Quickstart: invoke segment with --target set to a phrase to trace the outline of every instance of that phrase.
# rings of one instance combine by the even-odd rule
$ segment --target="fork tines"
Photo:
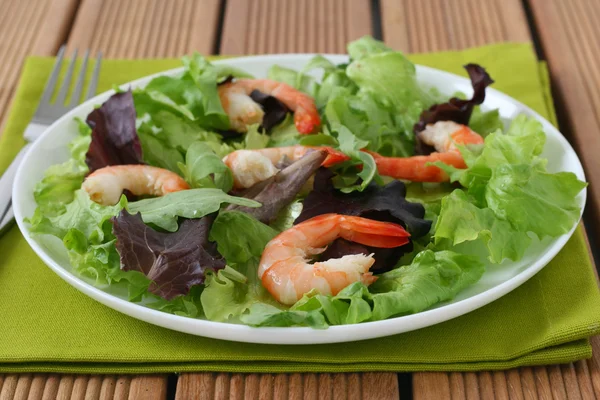
[[[52,96],[56,88],[58,79],[61,69],[66,46],[62,45],[58,52],[57,57],[48,81],[46,85],[38,107],[32,121],[44,124],[49,124],[79,104],[84,85],[90,51],[86,49],[82,62],[69,103],[65,104],[68,92],[71,85],[77,57],[77,49],[74,50],[72,57],[55,100],[51,103]],[[97,54],[95,66],[86,92],[84,100],[91,98],[95,94],[98,82],[98,78],[102,55],[100,51]]]

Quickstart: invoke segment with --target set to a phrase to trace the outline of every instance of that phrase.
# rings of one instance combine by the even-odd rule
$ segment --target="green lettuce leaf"
[[[343,125],[336,125],[335,129],[340,150],[352,158],[352,165],[359,165],[363,168],[357,173],[351,173],[349,181],[345,181],[340,175],[336,181],[336,187],[346,194],[356,190],[363,191],[376,176],[378,176],[376,164],[372,155],[360,150],[367,146],[367,142],[359,139],[347,128]],[[360,182],[356,183],[356,177],[361,178]]]
[[[196,53],[191,56],[183,58],[184,70],[182,76],[161,76],[153,79],[145,88],[137,89],[133,92],[136,111],[139,116],[147,114],[153,116],[161,111],[171,113],[191,121],[195,121],[205,128],[212,129],[229,129],[229,119],[222,106],[218,95],[217,86],[218,81],[224,77],[220,74],[230,73],[232,68],[217,68],[200,55]]]
[[[233,186],[233,176],[231,171],[206,143],[200,141],[191,145],[186,154],[186,160],[185,164],[179,162],[179,167],[183,174],[186,181],[194,188],[216,188],[220,189],[224,192],[229,192]]]
[[[553,174],[544,172],[530,165],[502,165],[495,169],[486,189],[486,200],[489,207],[499,218],[506,220],[517,230],[523,232],[534,232],[540,239],[546,236],[556,237],[568,232],[579,218],[581,210],[575,196],[588,185],[583,182],[579,181],[573,173],[562,172]]]
[[[185,70],[185,75],[188,75],[196,85],[201,94],[200,103],[202,107],[202,114],[200,118],[205,125],[218,129],[229,130],[229,119],[222,106],[217,89],[218,71],[214,66],[198,53],[194,53],[191,57],[183,57],[183,62]]]
[[[179,164],[183,163],[184,159],[180,151],[171,147],[166,143],[147,130],[143,129],[138,129],[138,136],[140,140],[144,162],[157,167],[167,169],[177,173]]]
[[[563,172],[553,174],[546,171],[547,160],[540,157],[546,140],[541,123],[534,119],[521,115],[514,119],[506,133],[497,131],[487,136],[483,147],[459,148],[469,168],[460,170],[437,163],[448,172],[452,180],[460,182],[467,190],[468,196],[461,191],[456,191],[442,201],[442,208],[435,227],[435,243],[442,244],[461,245],[461,251],[484,254],[494,263],[500,263],[505,257],[515,261],[520,259],[531,242],[529,234],[533,233],[540,239],[547,236],[556,237],[569,231],[577,221],[581,212],[576,196],[587,184],[579,181],[574,174]]]
[[[400,52],[391,52],[387,51],[373,53],[354,61],[347,67],[346,72],[349,78],[358,85],[360,93],[368,93],[377,98],[386,106],[393,107],[396,113],[403,114],[409,112],[414,104],[418,103],[422,109],[433,101],[425,90],[421,88],[416,79],[416,66],[411,62]],[[420,116],[416,115],[415,123]]]
[[[222,137],[215,133],[202,128],[197,122],[187,120],[165,110],[161,110],[151,115],[151,121],[160,131],[161,139],[167,142],[171,148],[175,148],[185,153],[192,143],[199,141],[203,141],[212,147],[222,145]]]
[[[245,263],[253,259],[259,259],[265,246],[278,232],[269,226],[262,223],[245,213],[237,211],[226,211],[220,213],[214,222],[211,230],[209,239],[217,243],[217,251],[227,260],[228,264],[236,264]]]
[[[486,246],[489,260],[494,263],[500,263],[506,258],[516,261],[522,258],[531,241],[526,231],[515,230],[510,223],[503,219],[499,219],[491,208],[479,208],[470,201],[463,190],[457,189],[443,199],[440,213],[435,226],[435,240],[436,244],[444,243],[444,240],[448,240],[452,246],[471,241],[482,241],[475,246]]]
[[[343,289],[335,296],[326,296],[311,292],[307,294],[288,310],[279,310],[275,307],[258,303],[251,306],[246,314],[240,318],[244,323],[254,326],[310,326],[314,328],[324,328],[330,325],[352,324],[420,312],[440,302],[453,299],[461,290],[479,280],[484,271],[484,266],[476,257],[459,254],[449,251],[434,252],[428,249],[419,253],[410,265],[404,266],[380,275],[378,280],[369,288],[358,281]]]
[[[483,137],[485,137],[489,134],[498,130],[503,130],[504,126],[503,122],[500,118],[499,110],[495,109],[485,112],[483,112],[479,106],[474,107],[474,108],[469,121],[469,127]]]
[[[126,204],[126,200],[124,195],[119,203],[113,206],[106,206],[100,205],[92,201],[84,190],[80,189],[75,192],[74,200],[66,205],[64,212],[60,215],[52,216],[43,213],[40,208],[36,209],[33,216],[30,221],[32,232],[38,234],[50,234],[63,239],[68,232],[73,229],[82,233],[85,238],[96,244],[102,243],[107,234],[110,233],[112,225],[110,224],[109,219],[117,214]]]
[[[168,231],[173,232],[177,230],[178,226],[177,221],[178,217],[189,218],[199,218],[217,211],[223,203],[239,205],[249,207],[259,207],[261,203],[241,197],[231,196],[219,189],[211,188],[202,188],[186,190],[170,193],[160,197],[145,199],[129,203],[127,208],[131,214],[141,212],[143,221],[147,224],[153,224]]]
[[[368,56],[376,54],[383,53],[392,52],[393,50],[385,45],[383,42],[375,39],[371,35],[366,35],[352,42],[347,45],[347,51],[349,55],[351,60],[359,60]]]
[[[378,320],[393,316],[416,313],[424,310],[440,302],[451,300],[461,291],[479,280],[484,272],[484,265],[475,257],[460,254],[450,251],[435,252],[430,250],[425,250],[417,255],[410,265],[398,268],[383,274],[379,278],[370,288],[373,293],[373,319]]]
[[[270,138],[266,133],[262,134],[259,131],[259,124],[249,125],[247,131],[244,137],[244,148],[249,150],[254,149],[261,149],[266,147],[269,142]]]
[[[259,261],[265,246],[278,232],[244,213],[236,211],[227,211],[220,213],[214,222],[210,234],[210,240],[216,242],[218,251],[227,261],[228,267],[208,276],[205,284],[205,288],[201,296],[202,305],[207,318],[216,321],[237,321],[253,304],[260,304],[281,307],[263,287],[258,277],[257,269]]]
[[[52,166],[45,171],[43,179],[37,183],[34,192],[34,198],[38,206],[38,211],[47,215],[57,215],[63,212],[66,205],[73,201],[75,191],[80,188],[84,178],[89,170],[85,162],[85,155],[91,141],[91,128],[82,120],[78,118],[74,120],[78,125],[78,135],[69,145],[71,158],[64,163]]]
[[[318,87],[318,83],[311,77],[289,68],[279,66],[275,64],[269,70],[267,76],[269,79],[285,83],[301,91],[314,96]]]

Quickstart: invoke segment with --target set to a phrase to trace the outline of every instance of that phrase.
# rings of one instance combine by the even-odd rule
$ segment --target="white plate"
[[[334,326],[324,330],[314,330],[310,328],[252,328],[248,326],[214,322],[177,316],[154,310],[128,301],[125,293],[121,293],[110,287],[100,289],[92,285],[93,281],[73,274],[61,240],[47,235],[34,237],[30,234],[28,225],[22,221],[26,217],[31,217],[36,207],[33,196],[34,187],[49,166],[66,161],[69,156],[67,145],[76,135],[77,127],[73,117],[85,118],[95,105],[105,101],[115,92],[109,91],[90,100],[73,110],[57,121],[38,139],[27,154],[17,174],[13,192],[13,201],[16,220],[26,240],[43,261],[62,278],[77,289],[105,305],[135,318],[160,326],[174,330],[207,337],[244,342],[275,344],[310,344],[352,341],[386,336],[414,330],[436,324],[470,312],[495,300],[518,287],[540,270],[560,251],[574,231],[576,223],[569,233],[555,239],[534,244],[519,263],[506,262],[500,267],[491,265],[479,282],[463,291],[452,301],[438,305],[434,308],[417,314],[354,325]],[[509,120],[522,113],[535,117],[542,122],[547,136],[544,156],[550,159],[549,168],[551,172],[568,171],[574,172],[581,181],[586,179],[580,162],[572,148],[559,131],[534,111],[512,98],[493,89],[488,89],[484,109],[498,108],[503,118]],[[217,62],[242,68],[258,77],[264,77],[272,64],[298,69],[305,65],[312,55],[269,55],[264,56],[236,58]],[[451,95],[457,91],[470,95],[472,91],[470,80],[427,67],[417,66],[417,75],[421,84],[437,87],[444,94]],[[131,83],[132,87],[143,87],[156,75],[174,75],[182,72],[179,68],[137,80]],[[329,59],[336,63],[347,62],[346,56],[330,55]],[[583,211],[587,190],[583,190],[577,199]]]

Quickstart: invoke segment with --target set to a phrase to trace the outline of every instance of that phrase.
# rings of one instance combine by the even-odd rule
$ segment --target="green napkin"
[[[600,298],[582,232],[579,228],[565,247],[551,263],[521,287],[489,305],[466,315],[438,325],[405,334],[359,342],[308,346],[259,345],[229,342],[193,336],[164,329],[127,317],[92,300],[66,284],[39,260],[23,239],[17,228],[13,228],[0,242],[0,372],[25,372],[130,373],[199,371],[264,372],[420,371],[425,370],[487,370],[539,364],[562,363],[592,356],[588,338],[600,331]],[[545,116],[554,120],[545,66],[538,62],[529,44],[501,44],[463,51],[410,56],[415,62],[463,74],[461,64],[477,62],[485,66],[496,81],[494,87],[524,102]],[[21,135],[33,112],[53,62],[51,58],[29,58],[25,65],[13,108],[0,143],[0,171],[23,143]],[[105,60],[98,90],[103,91],[116,84],[180,65],[178,60]]]

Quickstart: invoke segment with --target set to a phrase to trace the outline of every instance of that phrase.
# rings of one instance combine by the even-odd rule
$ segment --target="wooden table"
[[[590,183],[589,204],[584,217],[593,248],[597,248],[600,219],[600,98],[600,0],[229,0],[0,0],[0,121],[5,120],[24,58],[28,55],[54,55],[61,44],[66,42],[71,52],[74,48],[100,50],[109,58],[176,57],[194,51],[209,54],[249,54],[303,52],[343,53],[347,42],[367,33],[382,39],[391,47],[408,52],[422,52],[465,48],[499,41],[534,42],[540,58],[549,62],[560,127],[581,156]],[[302,399],[409,399],[488,399],[600,399],[600,338],[592,338],[595,358],[571,364],[476,373],[443,373],[285,374],[277,375],[200,373],[196,374],[140,376],[64,375],[32,374],[0,375],[0,399],[228,399]]]

